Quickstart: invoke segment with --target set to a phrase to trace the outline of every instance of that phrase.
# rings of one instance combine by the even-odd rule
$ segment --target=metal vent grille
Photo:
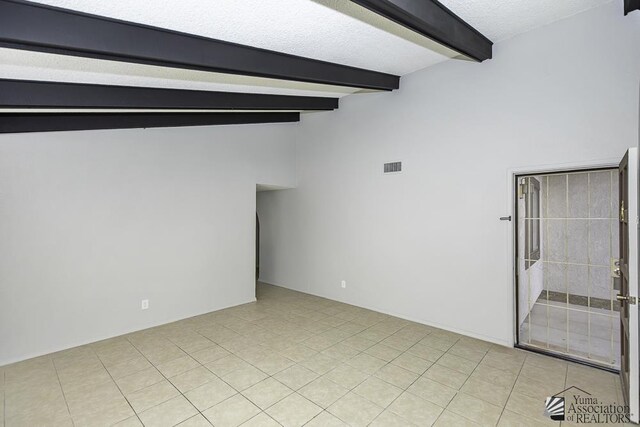
[[[386,173],[401,172],[402,168],[402,163],[400,162],[394,162],[390,163],[385,163],[384,166],[384,173]]]

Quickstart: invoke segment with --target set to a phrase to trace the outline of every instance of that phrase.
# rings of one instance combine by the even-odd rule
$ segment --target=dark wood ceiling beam
[[[54,7],[20,0],[0,0],[0,46],[34,51],[177,68],[234,74],[378,90],[392,90],[399,88],[399,76],[291,55],[194,35]]]
[[[640,10],[640,0],[624,0],[624,12],[625,16],[629,13],[636,10]]]
[[[436,0],[350,0],[355,3],[443,45],[466,56],[480,62],[492,58],[492,47],[493,43],[470,25]]]
[[[253,110],[332,110],[338,108],[338,99],[333,98],[245,93],[204,91],[173,89],[69,83],[0,79],[0,108],[93,108],[124,109],[198,109]]]
[[[300,115],[296,112],[261,112],[257,113],[0,113],[0,133],[15,133],[61,131],[113,129],[150,128],[173,127],[227,125],[298,122]]]

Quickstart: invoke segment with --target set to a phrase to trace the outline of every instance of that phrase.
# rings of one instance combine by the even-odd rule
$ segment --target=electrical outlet
[[[341,286],[342,288],[346,288],[346,281],[344,280],[341,281]]]
[[[142,300],[141,305],[141,309],[143,310],[147,310],[149,307],[149,300],[145,299],[146,300]]]

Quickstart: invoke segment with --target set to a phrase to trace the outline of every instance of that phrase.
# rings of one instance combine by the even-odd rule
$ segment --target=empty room
[[[640,0],[32,0],[0,0],[0,427],[97,426],[331,427],[636,425],[640,420],[639,214],[640,204]]]

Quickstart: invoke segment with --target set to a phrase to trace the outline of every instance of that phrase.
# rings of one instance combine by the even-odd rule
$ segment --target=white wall
[[[398,92],[360,95],[343,99],[339,111],[306,116],[299,130],[297,149],[299,188],[260,194],[258,204],[262,227],[261,277],[264,281],[379,310],[505,344],[512,343],[514,326],[509,223],[498,221],[498,217],[511,213],[508,174],[509,169],[623,157],[625,149],[638,143],[638,89],[640,78],[640,18],[637,13],[624,17],[619,0],[495,45],[494,59],[481,64],[453,60],[403,78]],[[399,175],[382,176],[383,162],[402,160],[404,171]],[[347,289],[340,289],[341,279],[347,280]]]
[[[254,300],[255,215],[256,183],[285,186],[295,185],[294,125],[246,125],[199,128],[74,132],[0,136],[0,365],[18,360]],[[142,312],[139,305],[144,297],[150,299],[150,309]]]

